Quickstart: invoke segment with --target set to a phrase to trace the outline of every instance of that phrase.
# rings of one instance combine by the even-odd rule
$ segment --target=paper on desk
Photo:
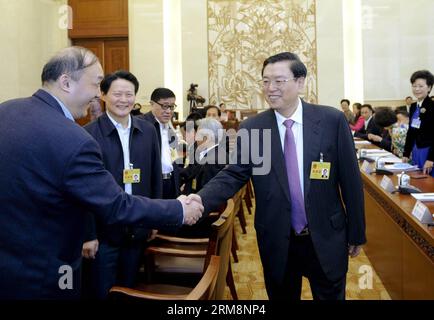
[[[400,172],[405,171],[403,172],[415,171],[419,170],[418,166],[414,165],[414,166],[407,163],[394,163],[396,164],[389,165],[385,165],[385,169],[395,172]]]
[[[392,155],[393,154],[385,150],[381,149],[363,149],[363,151],[370,155],[372,154],[385,155],[390,155],[388,154]]]
[[[371,143],[369,141],[363,140],[356,140],[353,142],[357,145],[370,145]]]
[[[399,158],[394,156],[389,156],[391,157],[385,157],[381,159],[386,163],[394,163],[392,164],[398,163],[402,163],[402,159]]]
[[[411,194],[414,198],[423,202],[427,202],[434,201],[434,193],[411,193]]]

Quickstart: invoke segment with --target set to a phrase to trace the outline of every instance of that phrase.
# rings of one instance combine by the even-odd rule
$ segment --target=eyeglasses
[[[290,78],[288,79],[276,79],[278,80],[263,79],[259,80],[259,83],[265,88],[269,87],[272,83],[274,87],[279,88],[283,86],[283,85],[291,80],[295,80],[298,78]]]
[[[170,110],[172,111],[178,106],[175,104],[171,105],[167,105],[161,104],[155,101],[152,101],[155,103],[159,105],[162,109],[166,111],[166,110]]]

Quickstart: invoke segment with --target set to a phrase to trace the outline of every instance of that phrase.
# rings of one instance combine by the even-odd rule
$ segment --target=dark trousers
[[[175,199],[177,198],[176,193],[176,188],[174,179],[174,175],[173,173],[170,179],[163,179],[163,193],[162,198],[165,199]]]
[[[83,291],[83,298],[98,299],[106,299],[112,286],[116,285],[128,287],[135,287],[136,281],[141,261],[142,254],[145,246],[145,240],[133,242],[119,246],[113,246],[104,241],[100,242],[98,251],[94,260],[83,259],[83,279],[82,283]]]
[[[346,275],[335,281],[329,280],[324,273],[315,252],[310,235],[300,236],[296,236],[293,231],[291,234],[286,272],[283,283],[277,283],[266,278],[266,286],[268,295],[271,300],[300,300],[302,285],[302,276],[306,277],[309,281],[314,300],[345,300]]]

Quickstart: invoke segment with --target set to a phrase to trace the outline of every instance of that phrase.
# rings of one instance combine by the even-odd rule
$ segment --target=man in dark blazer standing
[[[236,150],[231,155],[231,163],[224,169],[198,193],[202,199],[206,212],[210,212],[234,194],[252,177],[256,198],[255,226],[267,292],[270,299],[300,300],[302,275],[309,279],[314,299],[344,299],[348,256],[357,256],[366,240],[365,235],[364,205],[362,184],[351,133],[343,113],[334,108],[309,104],[300,99],[298,94],[303,91],[307,70],[296,54],[285,52],[270,57],[263,62],[262,83],[264,95],[271,108],[241,123]],[[321,175],[322,170],[327,168],[327,175]],[[268,158],[269,167],[263,166]],[[248,135],[249,141],[240,137]]]
[[[161,199],[162,189],[160,151],[157,135],[153,126],[147,122],[131,115],[139,85],[137,78],[131,72],[120,70],[105,76],[100,85],[106,112],[95,121],[85,126],[86,130],[93,136],[100,146],[105,167],[113,176],[118,184],[122,188],[129,194],[144,196],[154,199]],[[147,239],[152,231],[142,225],[130,226],[118,225],[108,225],[99,217],[89,213],[88,218],[88,230],[83,248],[83,256],[89,260],[84,260],[83,275],[89,274],[89,279],[84,279],[83,286],[85,296],[89,291],[89,298],[105,299],[108,295],[110,288],[115,285],[134,288],[140,267],[141,258],[143,254]],[[137,179],[133,179],[133,175],[137,175]]]
[[[172,159],[172,151],[177,149],[177,136],[171,125],[171,121],[176,104],[175,105],[176,98],[175,94],[169,88],[156,88],[151,95],[151,111],[138,117],[151,123],[155,128],[157,133],[161,154],[161,160],[163,187],[163,199],[175,199],[180,193],[179,189],[180,185],[179,180],[179,167],[173,163],[175,159]]]
[[[182,198],[178,200],[156,200],[126,194],[104,167],[98,143],[82,128],[73,121],[86,115],[89,102],[100,96],[99,84],[103,78],[103,71],[97,57],[91,51],[78,47],[70,47],[62,50],[49,60],[42,70],[42,87],[32,97],[12,100],[0,104],[0,299],[64,299],[80,297],[80,271],[82,247],[84,236],[84,213],[87,209],[99,216],[108,224],[120,223],[128,225],[140,223],[149,228],[158,228],[170,225],[193,224],[201,215],[201,206],[195,202]]]
[[[198,145],[195,151],[194,160],[185,168],[180,171],[181,185],[184,185],[183,193],[188,194],[197,192],[202,189],[204,185],[220,172],[229,162],[228,155],[228,151],[226,147],[223,133],[223,127],[219,121],[213,118],[206,118],[204,119],[198,120],[198,129],[196,134]]]

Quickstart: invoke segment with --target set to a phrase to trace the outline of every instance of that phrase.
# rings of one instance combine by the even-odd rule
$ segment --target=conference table
[[[361,172],[364,188],[367,242],[364,248],[365,252],[382,282],[392,299],[434,299],[434,227],[421,223],[411,214],[417,200],[409,194],[391,193],[384,190],[381,186],[382,175],[378,175],[374,173],[368,174],[363,171]],[[434,178],[428,175],[426,178],[418,179],[411,178],[410,184],[425,192],[434,192]],[[431,212],[434,213],[434,202],[424,202]],[[395,186],[398,184],[398,178],[395,173],[391,178]],[[376,147],[363,145],[362,148],[374,148]]]

